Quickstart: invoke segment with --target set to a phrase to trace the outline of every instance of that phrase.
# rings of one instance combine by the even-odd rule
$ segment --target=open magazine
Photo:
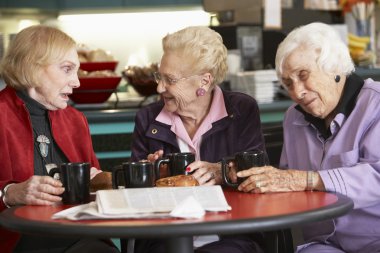
[[[216,186],[178,187],[131,188],[127,189],[107,190],[99,190],[96,194],[96,201],[88,204],[73,207],[54,214],[52,218],[64,218],[73,220],[88,219],[145,218],[154,218],[174,216],[186,218],[187,214],[190,217],[198,217],[206,211],[227,211],[231,209],[226,200],[220,185]]]

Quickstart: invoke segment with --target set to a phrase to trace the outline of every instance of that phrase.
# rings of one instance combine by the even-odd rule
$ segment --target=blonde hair
[[[36,25],[27,28],[18,33],[11,42],[1,63],[1,74],[6,84],[16,89],[24,89],[30,87],[36,87],[41,69],[57,61],[76,45],[75,41],[69,36],[58,29],[51,27],[40,25]]]
[[[188,27],[171,34],[166,35],[162,40],[164,53],[169,51],[172,52],[174,51],[181,54],[186,59],[191,60],[192,71],[197,74],[202,74],[208,72],[213,76],[214,80],[213,84],[220,84],[224,79],[228,70],[227,63],[227,50],[219,33],[207,27],[197,26],[191,26],[193,27]]]

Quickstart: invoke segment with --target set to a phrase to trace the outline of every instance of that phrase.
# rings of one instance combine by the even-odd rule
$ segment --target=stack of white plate
[[[238,72],[234,74],[229,75],[231,90],[236,91],[242,92],[252,96],[256,99],[258,103],[268,103],[273,101],[277,91],[278,86],[277,83],[278,80],[275,69],[271,69],[269,70],[248,71],[242,72]]]

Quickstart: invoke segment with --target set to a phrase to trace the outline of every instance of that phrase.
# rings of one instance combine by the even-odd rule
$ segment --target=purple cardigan
[[[245,94],[235,92],[223,91],[226,109],[228,116],[218,121],[213,123],[212,128],[202,136],[203,140],[200,149],[200,154],[201,160],[211,162],[216,162],[227,156],[231,156],[237,152],[255,149],[265,149],[264,140],[261,128],[259,109],[255,99]],[[170,130],[170,126],[154,120],[163,108],[164,104],[161,100],[151,104],[143,108],[136,114],[134,130],[131,149],[132,151],[131,160],[136,161],[146,159],[147,155],[160,149],[164,149],[164,154],[176,152],[180,152],[175,133]]]
[[[338,114],[330,126],[333,135],[326,139],[320,138],[316,130],[294,106],[290,107],[284,119],[284,145],[280,164],[284,167],[297,169],[318,171],[321,176],[327,191],[338,192],[352,198],[354,202],[354,210],[342,217],[332,220],[312,224],[304,228],[304,236],[307,243],[319,243],[328,240],[332,241],[336,247],[340,247],[346,252],[374,253],[380,249],[380,151],[379,147],[380,139],[380,83],[367,78],[361,89],[351,114],[347,118],[342,114]],[[308,244],[299,247],[299,249],[306,247]]]

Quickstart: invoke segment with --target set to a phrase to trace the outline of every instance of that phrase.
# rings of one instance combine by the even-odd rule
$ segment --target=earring
[[[336,83],[339,83],[341,77],[339,76],[341,75],[336,75],[334,79]]]
[[[204,96],[206,92],[207,91],[203,88],[201,87],[196,90],[196,95],[199,96]]]

